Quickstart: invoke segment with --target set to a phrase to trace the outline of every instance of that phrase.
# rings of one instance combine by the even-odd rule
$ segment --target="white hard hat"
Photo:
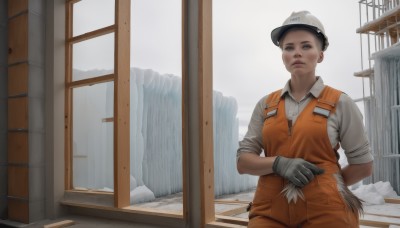
[[[321,38],[323,45],[322,49],[324,52],[327,48],[329,44],[327,36],[325,35],[325,31],[323,26],[321,22],[314,16],[309,12],[307,11],[301,11],[299,12],[293,12],[290,16],[290,17],[286,19],[282,25],[282,26],[275,28],[271,33],[271,38],[273,42],[276,46],[279,46],[279,41],[282,37],[283,34],[289,29],[293,27],[303,27],[309,29],[310,29],[315,32],[317,36]]]

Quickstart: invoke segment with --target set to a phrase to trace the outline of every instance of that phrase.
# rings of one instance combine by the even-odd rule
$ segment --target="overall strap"
[[[342,91],[337,90],[329,86],[325,86],[325,87],[317,99],[317,103],[314,109],[314,114],[320,115],[326,117],[324,118],[328,118],[330,114],[335,112],[336,108],[336,106],[342,93]]]
[[[322,91],[320,95],[317,99],[317,102],[313,111],[314,114],[321,116],[321,120],[322,118],[324,122],[327,122],[327,120],[330,114],[332,114],[336,111],[336,107],[341,95],[343,92],[333,88],[329,86],[325,86],[324,90]],[[339,156],[338,149],[340,148],[340,144],[338,142],[337,144],[333,149],[334,152],[337,160],[339,160]],[[339,163],[337,163],[339,169],[341,168]]]
[[[277,114],[279,101],[281,100],[281,93],[282,89],[281,89],[279,90],[278,90],[269,94],[265,102],[266,102],[266,105],[264,113],[265,113],[265,119],[276,115]]]

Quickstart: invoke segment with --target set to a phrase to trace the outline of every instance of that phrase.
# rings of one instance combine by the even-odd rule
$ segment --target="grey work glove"
[[[307,184],[313,179],[315,175],[322,174],[324,170],[311,163],[304,160],[300,158],[288,158],[280,156],[277,156],[274,162],[272,167],[273,171],[286,179],[298,187],[303,187]]]

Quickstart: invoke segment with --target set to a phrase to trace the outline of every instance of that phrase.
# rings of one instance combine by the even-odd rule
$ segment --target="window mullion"
[[[130,63],[130,8],[131,0],[115,0],[115,38],[114,79],[114,206],[120,208],[125,207],[130,205],[130,136]]]

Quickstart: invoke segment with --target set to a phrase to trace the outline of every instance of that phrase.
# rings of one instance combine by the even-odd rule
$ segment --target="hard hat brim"
[[[281,39],[285,32],[291,28],[297,27],[299,28],[303,28],[307,30],[309,30],[317,34],[321,34],[324,39],[325,44],[323,48],[325,50],[328,45],[327,44],[327,40],[326,36],[322,33],[321,32],[317,27],[305,24],[288,24],[290,25],[285,25],[278,27],[273,30],[272,29],[271,36],[272,42],[277,46],[279,47],[279,40]]]

